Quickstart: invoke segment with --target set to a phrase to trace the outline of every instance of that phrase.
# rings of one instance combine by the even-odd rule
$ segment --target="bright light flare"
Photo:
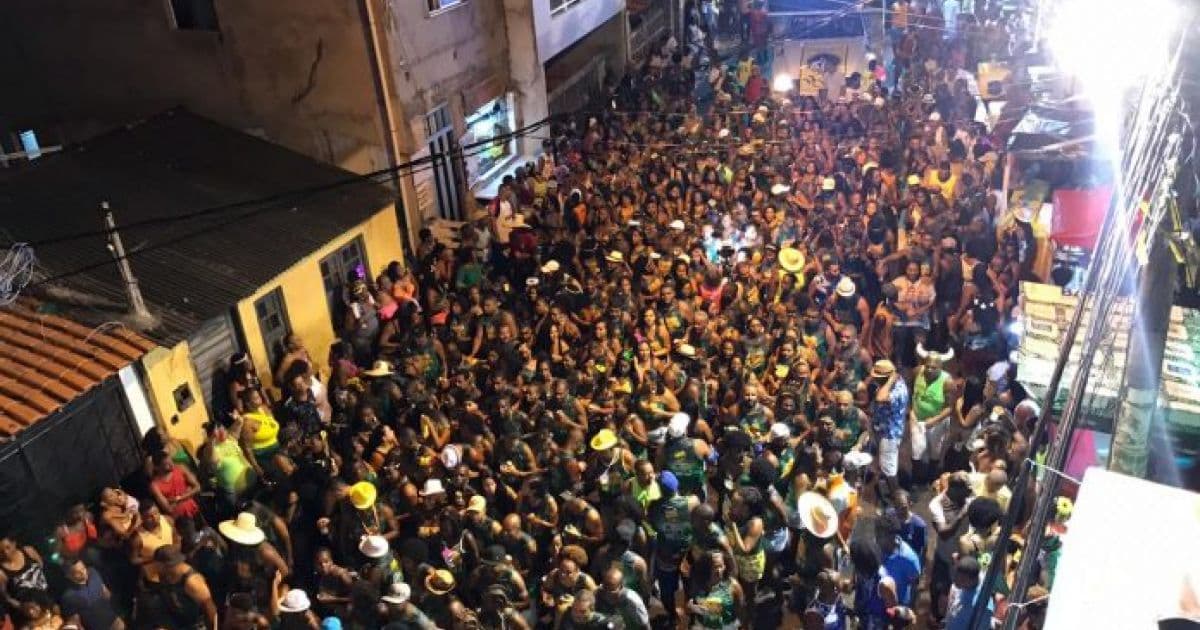
[[[1049,27],[1047,40],[1061,69],[1080,80],[1085,94],[1090,98],[1099,115],[1118,114],[1123,95],[1133,85],[1167,65],[1172,32],[1179,21],[1179,8],[1169,0],[1061,0],[1056,3]]]
[[[789,92],[793,89],[794,83],[794,78],[790,75],[786,73],[780,73],[775,75],[772,82],[772,88],[774,91],[784,93]]]

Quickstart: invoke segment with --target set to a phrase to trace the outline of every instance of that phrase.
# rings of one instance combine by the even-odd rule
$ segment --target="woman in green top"
[[[697,630],[713,629],[720,630],[734,630],[739,628],[738,611],[743,607],[744,599],[741,587],[731,576],[722,553],[718,551],[712,551],[701,557],[692,571],[692,583],[695,590],[687,605],[691,618],[690,628]]]

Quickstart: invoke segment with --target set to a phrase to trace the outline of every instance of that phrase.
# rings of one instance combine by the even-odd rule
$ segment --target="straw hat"
[[[541,266],[541,272],[548,274],[557,272],[560,268],[560,264],[555,260],[549,260]]]
[[[836,180],[831,177],[827,177],[822,180],[821,187],[823,191],[834,191],[836,188]]]
[[[687,429],[690,424],[691,420],[689,415],[685,413],[677,413],[673,415],[668,424],[668,435],[672,437],[682,437],[686,435]]]
[[[791,429],[785,423],[776,422],[770,426],[769,433],[770,437],[774,439],[789,439],[791,436]]]
[[[717,137],[723,139],[728,137],[732,132],[727,128],[722,128],[717,132]]]
[[[806,492],[800,496],[797,502],[797,511],[803,527],[818,538],[829,538],[837,532],[838,524],[838,514],[831,502],[820,494],[813,492]]]
[[[377,535],[366,535],[361,538],[358,548],[361,553],[368,558],[373,559],[383,558],[390,550],[390,546],[387,540],[381,536]]]
[[[838,296],[848,298],[854,295],[856,290],[856,286],[851,278],[844,276],[838,283],[836,287],[836,293]]]
[[[606,450],[614,447],[618,443],[618,439],[615,433],[611,429],[605,428],[599,431],[590,441],[590,445],[593,450],[600,451]]]
[[[872,377],[881,378],[885,378],[890,376],[895,373],[896,369],[894,364],[889,360],[883,359],[875,362],[872,367],[871,374]]]
[[[535,287],[540,285],[540,280],[536,277],[533,276],[526,278],[525,284],[529,287]]]
[[[486,498],[481,495],[474,495],[469,501],[466,510],[468,512],[473,512],[482,514],[486,514],[487,503]]]
[[[682,343],[677,346],[675,350],[678,354],[686,358],[695,358],[697,354],[696,348],[690,344]]]
[[[255,516],[247,512],[242,512],[234,519],[221,522],[218,527],[220,533],[233,542],[245,545],[256,545],[262,543],[265,539],[265,534],[262,529],[258,527]]]
[[[425,581],[425,588],[431,593],[438,595],[443,595],[448,593],[456,587],[456,581],[454,575],[450,571],[443,569],[438,569],[426,576]]]
[[[785,247],[780,250],[778,256],[778,261],[781,268],[790,273],[795,273],[800,271],[804,268],[805,262],[804,254],[800,250],[789,247]]]
[[[677,219],[670,222],[668,226],[671,229],[678,231],[683,231],[686,227],[684,221]]]
[[[388,376],[394,374],[391,364],[385,360],[377,360],[372,365],[371,369],[363,371],[363,376],[374,377],[379,377]]]
[[[448,470],[454,469],[461,463],[462,455],[460,448],[457,445],[449,444],[444,447],[439,456],[444,467]]]
[[[778,196],[783,195],[790,191],[791,187],[785,184],[776,184],[771,187],[770,191],[772,195]]]
[[[907,177],[906,182],[908,186],[918,186],[920,183],[920,178],[917,174],[912,174]]]
[[[390,585],[387,593],[381,597],[381,601],[388,604],[401,605],[408,602],[411,597],[411,587],[405,583],[401,582],[397,582]]]
[[[609,252],[605,255],[605,259],[610,262],[616,263],[620,263],[624,261],[623,254],[619,251],[614,250]]]
[[[419,491],[419,495],[423,497],[445,494],[445,488],[441,479],[437,478],[430,478],[425,481],[423,488]]]
[[[348,494],[351,502],[358,510],[365,510],[371,508],[374,504],[377,497],[377,490],[373,484],[367,481],[361,481],[350,486]]]
[[[934,111],[929,114],[928,120],[932,122],[940,122],[942,119],[941,115],[938,111]]]
[[[306,592],[300,589],[291,589],[285,595],[279,603],[279,611],[287,613],[299,613],[309,610],[311,606],[311,602]]]
[[[847,468],[858,469],[863,469],[870,465],[873,460],[872,454],[862,451],[851,451],[843,456],[842,462]]]

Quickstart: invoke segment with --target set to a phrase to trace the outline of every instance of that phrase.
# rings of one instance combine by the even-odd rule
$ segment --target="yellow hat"
[[[453,572],[443,569],[438,569],[426,576],[425,585],[428,591],[437,595],[445,595],[455,588],[456,582]]]
[[[349,497],[351,502],[357,509],[364,510],[372,507],[376,500],[377,496],[377,491],[374,485],[366,481],[361,481],[351,486],[349,490]]]
[[[790,273],[795,273],[800,271],[804,268],[805,262],[804,253],[797,249],[789,247],[785,247],[780,250],[778,256],[778,260],[781,268]]]
[[[913,175],[909,175],[906,181],[909,186],[916,186],[920,184],[920,177],[914,174]]]
[[[469,501],[466,510],[469,512],[486,513],[487,502],[485,497],[481,495],[474,495]]]
[[[600,430],[591,440],[590,445],[592,449],[599,451],[610,449],[616,445],[618,441],[616,434],[610,429],[605,428]]]

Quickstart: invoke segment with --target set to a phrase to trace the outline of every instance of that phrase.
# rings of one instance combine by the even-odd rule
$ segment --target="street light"
[[[772,82],[772,88],[774,92],[786,93],[792,91],[794,84],[794,78],[790,75],[786,73],[780,73],[775,75]]]

